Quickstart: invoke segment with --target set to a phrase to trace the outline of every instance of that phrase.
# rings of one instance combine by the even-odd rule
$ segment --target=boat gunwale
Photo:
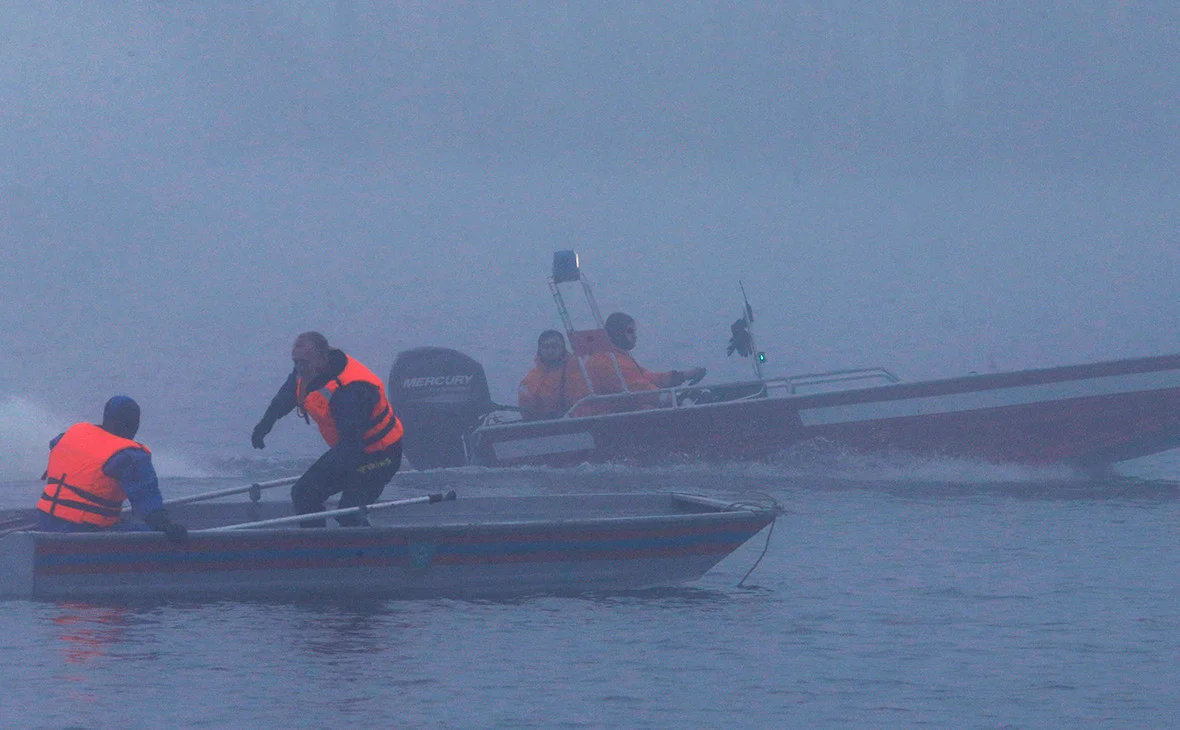
[[[376,524],[363,528],[334,526],[319,528],[302,528],[296,527],[245,529],[232,532],[194,529],[189,532],[190,539],[255,542],[275,538],[304,538],[314,542],[330,539],[369,544],[384,537],[401,534],[424,534],[435,533],[456,534],[469,533],[492,534],[551,528],[577,529],[641,527],[652,528],[662,524],[690,527],[715,523],[760,524],[759,530],[777,519],[782,512],[781,507],[750,502],[723,503],[709,512],[670,512],[657,514],[563,518],[533,518],[487,521],[424,521],[420,523],[401,522],[393,524]],[[32,535],[37,545],[95,545],[144,542],[166,545],[171,549],[182,551],[184,547],[160,542],[164,536],[154,532],[87,532],[71,533],[28,530],[18,534]],[[690,503],[708,507],[713,505],[695,500]]]
[[[691,411],[767,407],[791,409],[825,404],[822,401],[835,400],[854,404],[989,391],[1028,386],[1079,381],[1123,375],[1180,371],[1180,353],[1103,361],[1094,363],[1062,365],[992,373],[975,373],[918,381],[908,381],[811,393],[794,393],[737,398],[730,400],[581,416],[564,415],[553,419],[524,420],[478,426],[470,433],[475,440],[485,433],[490,438],[506,432],[564,430],[583,424],[594,424],[612,420],[634,420],[666,418],[680,411]],[[753,387],[804,375],[765,380],[731,381],[710,385],[682,386],[644,392],[638,395],[671,394],[716,387],[721,388]],[[615,398],[636,397],[636,393],[617,393],[600,396],[599,401]],[[1140,391],[1149,392],[1176,390],[1175,386]],[[1152,367],[1169,360],[1175,363],[1160,367]],[[1109,396],[1079,396],[1070,400]]]

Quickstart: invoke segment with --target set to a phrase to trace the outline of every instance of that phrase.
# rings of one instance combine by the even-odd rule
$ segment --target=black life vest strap
[[[49,479],[50,485],[58,485],[51,496],[50,491],[46,486],[45,496],[52,501],[61,501],[61,504],[66,504],[66,500],[60,500],[62,486],[84,499],[93,502],[91,512],[106,513],[98,512],[101,508],[106,507],[114,510],[117,515],[123,508],[123,500],[115,501],[93,493],[67,483],[65,473],[58,479]]]
[[[396,423],[396,419],[393,415],[391,406],[387,403],[379,416],[371,420],[366,432],[384,422],[385,426],[372,435],[366,436],[363,440],[365,446],[369,446],[380,441],[394,429]]]

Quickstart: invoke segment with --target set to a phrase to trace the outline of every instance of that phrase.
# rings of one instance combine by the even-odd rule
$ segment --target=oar
[[[165,507],[207,500],[249,492],[254,493],[263,490],[295,483],[301,477],[288,477],[269,481],[254,483],[246,486],[230,488],[168,500],[164,502]],[[130,510],[128,506],[124,511]]]
[[[445,501],[454,501],[457,495],[453,490],[444,494],[439,493],[354,507],[338,509],[243,523],[213,528],[190,531],[190,533],[210,533],[264,527],[268,527],[299,523],[311,519],[318,519],[348,515],[366,515],[370,512],[391,508],[426,503],[435,503]]]
[[[250,492],[253,500],[258,502],[262,490],[293,484],[300,477],[288,477],[267,481],[254,483],[249,485],[208,492],[174,499],[163,502],[164,506],[172,506],[219,498],[221,497]],[[13,533],[32,529],[36,526],[36,522],[31,522],[9,526],[14,520],[0,525],[0,537]],[[132,507],[129,505],[123,508],[122,513],[128,513],[132,511]]]

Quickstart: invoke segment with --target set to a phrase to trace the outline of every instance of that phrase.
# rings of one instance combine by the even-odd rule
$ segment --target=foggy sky
[[[236,449],[288,369],[290,340],[314,327],[385,375],[396,351],[425,343],[458,347],[484,362],[497,400],[510,403],[540,330],[558,324],[544,280],[552,250],[579,249],[604,310],[625,309],[641,319],[643,362],[657,368],[704,363],[714,378],[747,377],[749,366],[722,355],[743,279],[760,316],[756,330],[773,374],[878,364],[918,377],[1177,351],[1177,125],[1180,7],[1168,2],[1018,3],[979,2],[557,3],[307,2],[9,4],[0,9],[0,280],[3,289],[0,397],[27,396],[64,419],[89,418],[113,391],[135,392],[158,417],[147,434],[189,449],[211,440]]]
[[[1137,168],[1174,158],[1177,38],[1180,10],[1173,4],[1112,0],[1084,4],[971,2],[543,3],[239,2],[194,8],[182,3],[45,4],[4,10],[5,155],[35,168],[156,162],[187,155],[221,161],[295,145],[331,159],[398,153],[505,162],[582,156],[658,160],[706,157],[812,169],[949,171],[1004,162],[1023,166]]]

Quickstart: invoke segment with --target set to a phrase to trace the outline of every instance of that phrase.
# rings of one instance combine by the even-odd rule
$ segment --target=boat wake
[[[748,479],[759,481],[785,481],[817,480],[847,482],[935,482],[973,484],[1016,483],[1036,483],[1085,480],[1091,477],[1082,470],[1060,465],[1037,467],[1013,464],[1000,464],[949,457],[925,457],[902,452],[866,453],[852,451],[835,444],[810,442],[785,449],[769,461],[704,461],[687,458],[662,465],[637,465],[620,462],[587,463],[568,469],[539,466],[524,466],[482,471],[504,471],[522,474],[567,474],[572,476],[609,478],[670,477],[710,478],[721,481]]]
[[[924,456],[902,451],[864,452],[849,449],[838,444],[820,440],[811,440],[781,451],[772,461],[772,465],[797,478],[824,478],[852,482],[935,482],[969,484],[1018,483],[1037,483],[1086,480],[1091,477],[1083,470],[1064,465],[1037,466],[997,463],[957,457]]]

